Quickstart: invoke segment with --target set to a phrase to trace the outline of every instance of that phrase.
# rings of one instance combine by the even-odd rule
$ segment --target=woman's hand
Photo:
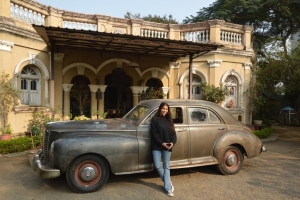
[[[174,145],[172,142],[170,143],[163,143],[162,146],[167,149],[170,150]]]

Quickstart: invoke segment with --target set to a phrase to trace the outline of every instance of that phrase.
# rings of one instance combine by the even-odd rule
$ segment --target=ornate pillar
[[[130,89],[132,90],[133,96],[133,107],[138,104],[139,100],[139,93],[141,93],[144,88],[143,86],[131,86]]]
[[[176,99],[180,96],[179,92],[179,88],[177,84],[175,82],[179,81],[177,79],[177,75],[174,75],[177,74],[178,74],[181,63],[182,62],[169,62],[170,74],[174,74],[172,77],[170,77],[169,83],[173,83],[171,85],[173,84],[173,87],[169,90],[173,90],[171,91],[169,91],[169,99]]]
[[[63,99],[62,93],[63,87],[62,89],[63,81],[63,74],[62,72],[63,68],[64,54],[60,53],[54,53],[54,64],[55,68],[54,72],[55,82],[54,80],[54,104],[55,108],[63,106],[62,105]],[[49,79],[52,77],[49,77],[47,81],[47,88],[48,86]],[[49,94],[52,95],[53,95],[53,94]],[[53,106],[52,104],[51,106]]]
[[[70,92],[73,85],[74,84],[63,84],[64,96],[64,107],[63,116],[64,120],[69,120],[70,118]]]
[[[104,93],[106,89],[107,85],[99,85],[97,89],[99,88],[102,92],[102,100],[101,98],[98,102],[98,113],[101,114],[105,112],[104,109]]]
[[[97,85],[89,85],[89,86],[91,93],[91,119],[96,119],[97,117],[97,104],[96,95],[97,89],[100,87]]]
[[[220,65],[222,62],[222,60],[207,60],[207,62],[208,62],[210,66],[209,71],[209,77],[208,84],[212,84],[216,86],[220,85],[219,84],[219,79],[217,75],[217,70],[216,68],[220,67]]]
[[[167,99],[167,95],[169,91],[169,87],[162,87],[163,92],[164,94],[163,99]]]
[[[251,86],[251,71],[252,63],[245,62],[244,64],[243,62],[244,70],[244,89],[245,90],[241,91],[241,106],[242,108],[246,108],[246,110],[243,114],[243,122],[247,124],[247,123],[252,124],[251,109],[251,105],[252,96],[250,88]],[[250,91],[248,94],[247,92],[245,97],[243,94],[244,92],[242,91]],[[245,99],[245,103],[244,101]]]

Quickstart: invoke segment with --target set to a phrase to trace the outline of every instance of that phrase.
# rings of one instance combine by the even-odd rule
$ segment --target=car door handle
[[[224,126],[223,128],[218,128],[218,130],[225,130]]]
[[[183,129],[178,130],[178,132],[182,132],[188,130],[185,128]]]

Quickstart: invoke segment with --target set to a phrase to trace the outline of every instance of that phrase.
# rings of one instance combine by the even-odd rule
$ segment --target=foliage
[[[9,140],[0,140],[0,154],[5,154],[19,152],[32,149],[32,141],[30,138],[26,137],[22,137],[18,138]],[[40,138],[38,137],[33,137],[33,142],[35,146],[36,146],[40,144]]]
[[[213,85],[209,85],[206,83],[202,82],[201,85],[202,95],[202,99],[208,101],[214,102],[214,103],[218,104],[224,101],[227,94],[227,92],[224,88],[216,87]]]
[[[217,0],[208,7],[200,9],[196,16],[191,15],[184,20],[183,23],[192,23],[214,19],[221,19],[230,22],[243,25],[248,24],[253,26],[254,30],[253,34],[254,38],[254,47],[259,55],[264,56],[265,51],[266,52],[270,50],[266,47],[273,43],[279,43],[283,49],[285,55],[287,55],[288,50],[287,46],[288,38],[299,30],[300,24],[300,1],[298,0],[247,0]]]
[[[262,139],[266,138],[272,133],[272,129],[270,128],[264,128],[261,130],[253,130],[253,132],[258,138]]]
[[[18,94],[13,88],[9,80],[9,74],[5,74],[4,71],[3,71],[0,77],[0,114],[2,118],[3,122],[3,128],[5,131],[8,121],[8,113],[13,110],[14,107],[19,104],[18,103],[17,100]]]
[[[178,24],[178,21],[176,19],[175,20],[171,14],[167,16],[167,15],[162,16],[162,17],[159,15],[153,15],[149,14],[146,16],[141,17],[140,13],[134,14],[130,13],[132,12],[127,11],[127,12],[124,16],[125,19],[139,19],[152,22],[167,24]]]
[[[0,128],[0,132],[3,134],[11,134],[13,130],[12,130],[10,122],[6,127],[7,128]]]
[[[99,114],[99,118],[101,119],[105,119],[106,118],[108,113],[106,112]]]
[[[74,117],[73,121],[74,119],[74,121],[85,120],[89,120],[91,119],[83,115],[79,116]]]
[[[163,99],[164,95],[164,94],[161,88],[157,88],[149,87],[146,92],[146,99]]]
[[[87,109],[89,104],[90,104],[90,91],[88,87],[84,82],[80,81],[76,81],[73,85],[72,90],[71,88],[70,96],[76,99],[78,101],[71,101],[73,105],[79,109],[80,113],[80,115],[83,115],[85,110]]]
[[[45,127],[48,122],[54,121],[58,121],[62,119],[62,118],[61,114],[55,114],[58,113],[54,110],[46,111],[48,110],[36,110],[32,113],[32,117],[28,122],[28,131],[32,133],[32,135],[36,136],[41,135],[41,133],[45,132]]]

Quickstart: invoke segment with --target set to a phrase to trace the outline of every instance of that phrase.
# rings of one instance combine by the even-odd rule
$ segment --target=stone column
[[[89,85],[89,86],[91,93],[91,119],[96,119],[97,117],[97,104],[96,95],[97,89],[100,87],[97,85]]]
[[[216,68],[220,67],[220,65],[222,62],[222,60],[207,60],[207,62],[208,62],[210,66],[209,71],[209,77],[208,84],[212,84],[216,86],[220,85],[219,84],[219,79],[217,75],[217,70]]]
[[[64,96],[64,105],[63,116],[64,120],[69,120],[70,118],[70,92],[73,85],[74,84],[63,84]]]
[[[241,96],[241,107],[242,109],[246,108],[247,109],[243,114],[243,121],[245,124],[250,123],[248,124],[252,124],[252,120],[250,116],[251,116],[251,108],[250,110],[251,105],[250,105],[252,97],[253,94],[247,93],[246,92],[246,96],[243,95],[244,91],[250,91],[251,84],[250,86],[251,80],[251,69],[252,63],[245,62],[244,64],[243,62],[244,70],[244,89],[241,93],[240,98]],[[245,103],[244,101],[245,99]]]
[[[167,99],[167,95],[169,91],[169,87],[162,87],[163,92],[164,94],[163,99]]]
[[[54,73],[55,80],[54,85],[55,86],[54,93],[54,102],[55,108],[60,107],[62,107],[63,98],[62,93],[63,87],[62,89],[63,81],[63,74],[62,72],[63,68],[63,64],[64,54],[60,53],[54,53],[54,64],[55,68]],[[48,98],[46,98],[46,94],[45,95],[45,99],[47,100],[46,107],[47,105],[51,106],[50,105],[48,102]],[[48,87],[48,84],[49,80],[47,80],[47,85],[45,82],[46,87]],[[51,77],[47,78],[50,79],[50,78]],[[51,56],[51,53],[50,54]],[[48,94],[47,95],[48,97]]]
[[[252,31],[254,30],[253,26],[245,25],[244,27],[244,31],[242,43],[244,46],[246,51],[253,51],[252,47],[251,46],[251,39]]]
[[[99,87],[98,87],[102,92],[102,99],[98,101],[98,112],[100,115],[105,112],[104,109],[104,96],[105,98],[104,93],[106,89],[107,85],[99,85]]]
[[[141,93],[144,87],[142,86],[131,86],[130,89],[132,90],[133,96],[133,107],[138,104],[139,100],[139,93]]]
[[[179,98],[180,94],[178,93],[179,89],[178,85],[176,83],[175,85],[175,80],[177,83],[178,79],[177,81],[177,75],[174,74],[178,74],[179,68],[181,64],[181,62],[169,62],[170,74],[170,75],[173,74],[175,75],[171,76],[170,77],[169,83],[173,84],[174,86],[172,87],[172,91],[168,91],[170,92],[169,97],[169,99],[175,99]]]
[[[222,20],[219,20],[215,19],[213,20],[208,20],[208,24],[210,25],[210,43],[217,43],[217,44],[221,43],[220,36],[221,32],[221,28],[224,22],[226,21]]]

